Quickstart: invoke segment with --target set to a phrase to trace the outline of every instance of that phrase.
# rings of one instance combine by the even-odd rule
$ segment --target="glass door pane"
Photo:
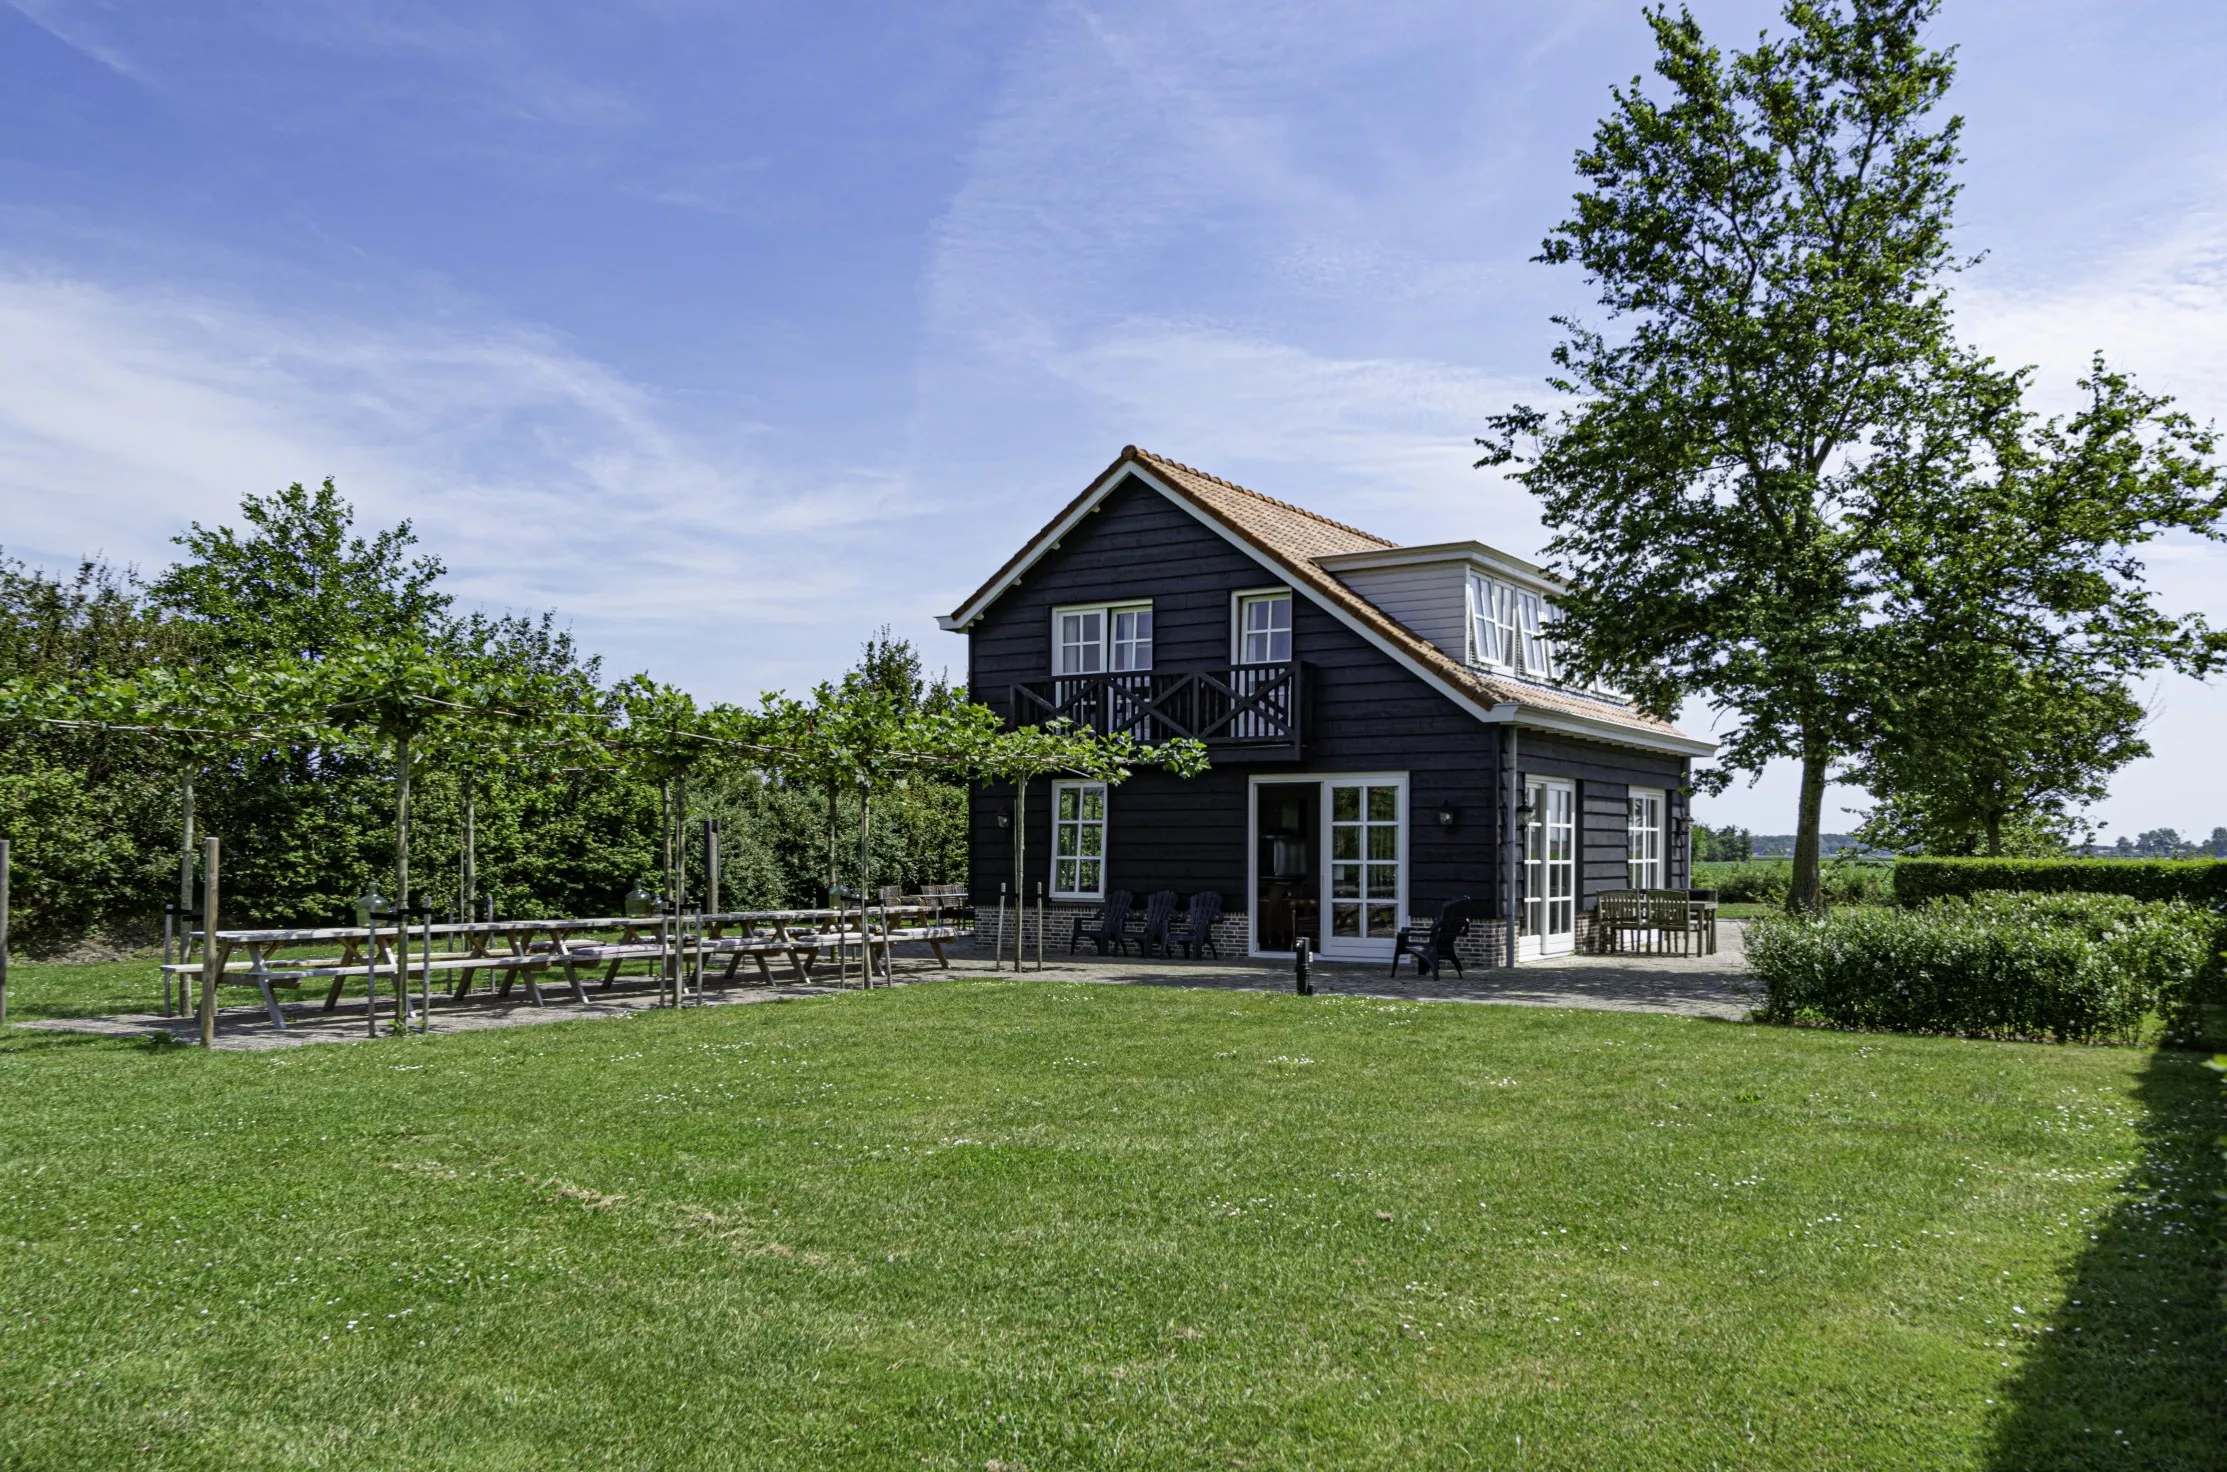
[[[1547,786],[1546,848],[1547,914],[1544,933],[1548,938],[1574,936],[1575,888],[1575,797],[1574,785],[1550,782]]]
[[[1329,937],[1359,941],[1390,941],[1399,927],[1401,871],[1401,787],[1388,783],[1331,783],[1330,791]]]

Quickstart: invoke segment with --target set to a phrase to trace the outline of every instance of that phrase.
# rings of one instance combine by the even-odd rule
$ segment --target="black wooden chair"
[[[1098,955],[1105,955],[1110,944],[1117,954],[1125,954],[1125,932],[1130,906],[1130,891],[1112,891],[1106,898],[1098,928],[1085,931],[1083,917],[1076,917],[1070,943],[1070,955],[1074,954],[1083,940],[1091,940]]]
[[[1391,973],[1397,975],[1398,962],[1403,955],[1413,957],[1419,976],[1437,977],[1440,965],[1451,963],[1459,977],[1464,975],[1454,944],[1470,931],[1475,901],[1465,896],[1447,902],[1425,936],[1418,942],[1409,928],[1403,928],[1396,934]]]
[[[1145,904],[1141,936],[1137,937],[1141,956],[1150,957],[1156,946],[1165,954],[1172,954],[1169,935],[1177,898],[1176,891],[1164,890],[1150,895]]]
[[[1167,936],[1170,944],[1180,944],[1186,959],[1201,958],[1210,950],[1218,960],[1219,952],[1213,937],[1213,926],[1222,913],[1222,895],[1215,891],[1202,891],[1193,895],[1187,912],[1171,926]]]

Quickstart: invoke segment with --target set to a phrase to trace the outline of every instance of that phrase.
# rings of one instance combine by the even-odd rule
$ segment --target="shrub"
[[[2219,919],[2187,905],[2146,903],[2113,897],[1993,895],[1924,909],[1854,908],[1817,920],[1772,917],[1750,927],[1747,940],[1748,960],[1765,987],[1764,1018],[1777,1021],[1811,1020],[1859,1028],[2083,1041],[2136,1039],[2148,1014],[2176,1012],[2193,1000],[2200,977],[2218,956]]]
[[[2219,860],[2010,859],[1902,858],[1894,867],[1894,894],[1901,904],[1914,907],[1938,899],[1996,891],[2112,894],[2152,901],[2180,900],[2206,909],[2227,910],[2227,863]]]
[[[1783,905],[1789,890],[1792,868],[1791,859],[1768,859],[1734,863],[1695,863],[1694,885],[1718,889],[1720,902]],[[1864,861],[1837,861],[1824,864],[1821,877],[1827,904],[1889,904],[1894,901],[1893,865]]]

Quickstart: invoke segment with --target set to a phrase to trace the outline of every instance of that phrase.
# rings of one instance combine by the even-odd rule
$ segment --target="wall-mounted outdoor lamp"
[[[1001,830],[1009,830],[1012,825],[1012,814],[1010,810],[1001,808],[997,811],[996,818],[997,827]]]
[[[1444,801],[1437,807],[1437,820],[1441,828],[1450,830],[1455,826],[1459,812],[1451,801]]]

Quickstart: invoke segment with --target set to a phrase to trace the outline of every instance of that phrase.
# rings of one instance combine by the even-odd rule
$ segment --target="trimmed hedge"
[[[2192,1001],[2223,940],[2221,916],[2181,903],[2156,904],[2118,896],[1997,894],[1939,902],[1925,909],[1850,908],[1817,920],[1772,917],[1749,925],[1746,946],[1751,968],[1764,984],[1766,1021],[1818,1021],[1854,1028],[2078,1041],[2135,1041],[2150,1014],[2176,1015]]]
[[[2053,860],[1913,857],[1900,859],[1894,867],[1894,895],[1903,906],[1916,906],[1940,899],[1998,891],[2109,894],[2160,902],[2179,900],[2206,909],[2227,910],[2227,861],[2212,859],[2184,860],[2142,859],[2073,859]]]
[[[1784,905],[1790,884],[1793,864],[1788,858],[1739,861],[1695,862],[1693,884],[1718,890],[1721,902]],[[1821,881],[1828,904],[1893,904],[1892,865],[1869,861],[1827,862],[1821,866]]]

